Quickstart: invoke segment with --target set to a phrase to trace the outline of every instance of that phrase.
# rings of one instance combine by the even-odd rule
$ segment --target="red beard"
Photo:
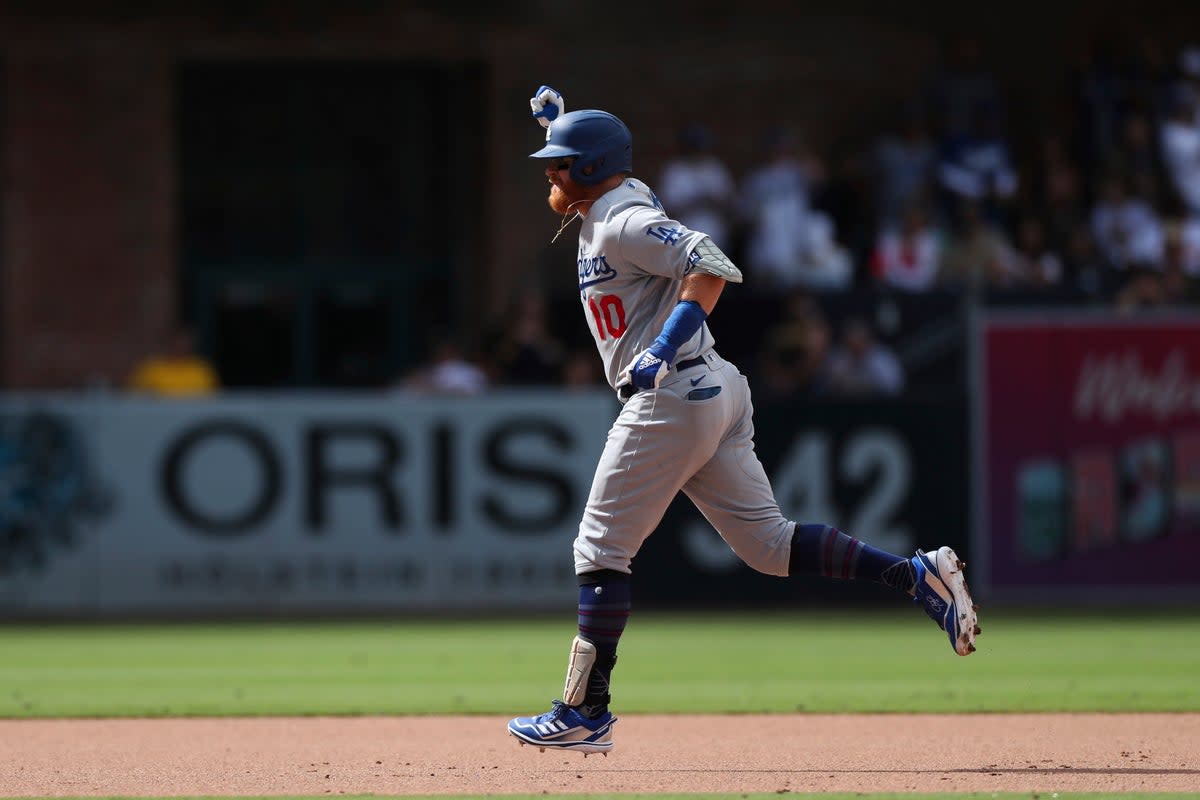
[[[568,192],[565,188],[552,184],[548,198],[548,204],[553,211],[560,215],[567,215],[580,201],[585,199],[583,196]]]

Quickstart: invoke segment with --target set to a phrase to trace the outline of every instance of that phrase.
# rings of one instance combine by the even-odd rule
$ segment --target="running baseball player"
[[[707,322],[726,284],[743,282],[740,271],[704,232],[692,231],[669,217],[648,185],[632,177],[632,136],[620,119],[599,109],[567,112],[560,92],[542,85],[531,100],[533,116],[546,127],[545,146],[530,155],[544,164],[551,209],[562,217],[559,234],[574,220],[580,220],[577,269],[581,305],[611,384],[622,403],[598,463],[573,551],[579,585],[578,634],[572,641],[563,695],[546,714],[510,720],[507,730],[521,742],[545,748],[606,753],[613,746],[610,683],[621,636],[629,616],[631,561],[679,491],[684,492],[742,560],[759,572],[779,576],[808,575],[877,581],[906,593],[945,631],[957,655],[973,653],[979,626],[961,562],[949,547],[907,558],[879,550],[828,525],[793,522],[783,516],[753,446],[752,406],[746,378],[716,352]]]

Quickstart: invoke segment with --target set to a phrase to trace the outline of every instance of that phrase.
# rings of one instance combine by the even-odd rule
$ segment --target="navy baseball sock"
[[[789,575],[812,574],[843,580],[868,579],[912,594],[916,580],[914,570],[909,559],[872,547],[828,525],[796,523],[794,528],[789,564]]]
[[[589,675],[585,698],[579,709],[585,716],[594,717],[606,711],[611,698],[610,691],[611,672],[616,662],[617,645],[627,623],[631,607],[630,575],[612,570],[605,569],[578,575],[579,587],[578,622],[579,636],[596,647],[596,660]]]

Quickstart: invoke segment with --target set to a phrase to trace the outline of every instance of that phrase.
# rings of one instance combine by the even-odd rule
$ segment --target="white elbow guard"
[[[701,241],[689,255],[689,264],[688,273],[701,272],[713,275],[733,283],[741,283],[743,279],[742,273],[720,249],[711,238],[706,236]]]

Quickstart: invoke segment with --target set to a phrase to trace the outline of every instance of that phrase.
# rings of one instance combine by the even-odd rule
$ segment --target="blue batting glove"
[[[550,86],[542,85],[535,91],[534,95],[530,100],[532,115],[544,127],[549,127],[550,123],[565,111],[565,104],[561,94]]]
[[[676,355],[676,349],[657,341],[635,358],[627,368],[630,381],[635,390],[642,390],[655,389],[659,387]]]

